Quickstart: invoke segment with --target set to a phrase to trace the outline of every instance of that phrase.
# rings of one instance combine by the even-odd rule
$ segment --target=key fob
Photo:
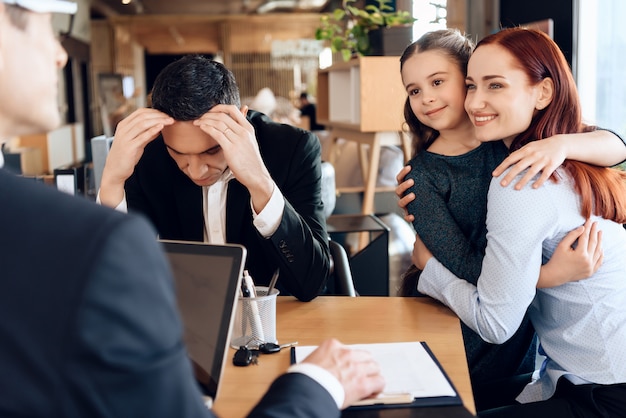
[[[233,364],[236,366],[248,366],[252,362],[253,356],[252,351],[242,345],[235,353],[233,357]]]

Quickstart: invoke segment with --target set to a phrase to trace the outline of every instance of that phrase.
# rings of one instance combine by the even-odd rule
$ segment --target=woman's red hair
[[[575,83],[568,64],[560,49],[548,35],[537,30],[521,28],[509,28],[488,36],[479,42],[476,47],[491,44],[501,46],[513,55],[520,69],[526,73],[533,86],[548,77],[552,79],[554,86],[552,102],[544,109],[536,112],[528,129],[513,140],[511,147],[512,151],[520,148],[530,142],[559,134],[574,133],[595,130],[594,127],[585,126],[582,122],[582,112],[579,98]],[[574,179],[576,190],[581,198],[581,213],[587,219],[593,214],[622,224],[626,223],[626,172],[620,170],[595,166],[567,159],[563,165]]]

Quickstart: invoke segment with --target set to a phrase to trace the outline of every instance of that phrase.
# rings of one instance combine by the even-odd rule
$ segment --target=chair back
[[[335,294],[345,296],[355,297],[357,294],[354,285],[352,273],[348,257],[345,248],[337,242],[329,238],[329,245],[331,257],[333,264],[333,275],[335,282]]]

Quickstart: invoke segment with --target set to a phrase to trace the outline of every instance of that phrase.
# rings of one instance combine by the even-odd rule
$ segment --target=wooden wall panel
[[[214,53],[227,50],[233,53],[250,52],[269,52],[274,39],[283,40],[305,38],[313,39],[320,18],[319,14],[304,13],[300,14],[271,14],[254,16],[246,15],[211,16],[194,15],[130,16],[120,16],[111,19],[111,25],[125,27],[137,43],[143,46],[149,53],[158,54]],[[224,36],[223,26],[227,26],[228,37]]]

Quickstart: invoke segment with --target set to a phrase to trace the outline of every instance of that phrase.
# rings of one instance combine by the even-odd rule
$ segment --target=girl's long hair
[[[400,71],[404,66],[405,62],[412,56],[422,52],[434,50],[442,52],[458,65],[460,71],[465,76],[467,72],[467,65],[473,49],[473,43],[456,29],[446,29],[428,32],[407,47],[404,51],[400,59]],[[429,147],[439,135],[438,131],[421,123],[411,109],[409,97],[407,97],[404,106],[404,114],[405,122],[412,136],[412,141],[413,157],[420,151]]]

